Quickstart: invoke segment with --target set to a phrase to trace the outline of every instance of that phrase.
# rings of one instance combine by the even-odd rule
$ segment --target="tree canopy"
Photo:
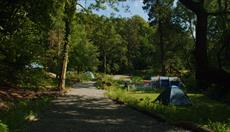
[[[171,0],[143,0],[144,5],[143,9],[148,13],[149,21],[144,20],[141,16],[134,16],[130,18],[119,18],[112,16],[109,17],[93,14],[92,10],[104,9],[109,6],[116,11],[119,11],[117,5],[118,0],[110,0],[96,1],[87,7],[82,6],[79,1],[71,0],[51,1],[42,0],[28,1],[24,0],[18,1],[10,1],[0,1],[0,37],[0,70],[1,76],[0,83],[6,85],[20,85],[31,82],[34,79],[26,79],[26,76],[31,75],[41,66],[42,72],[51,72],[57,74],[56,78],[60,80],[59,85],[60,89],[64,89],[65,75],[67,70],[82,72],[88,71],[103,72],[109,74],[142,74],[147,77],[154,75],[175,75],[183,77],[195,77],[197,83],[201,88],[211,84],[218,85],[222,87],[228,87],[229,75],[229,37],[230,33],[229,12],[229,1],[225,0],[181,0],[177,1]]]

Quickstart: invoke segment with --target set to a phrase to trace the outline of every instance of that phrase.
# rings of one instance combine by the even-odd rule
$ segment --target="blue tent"
[[[160,76],[153,76],[152,78],[151,76],[152,86],[152,87],[161,88],[169,88],[174,85],[180,87],[182,86],[182,82],[181,82],[180,78],[176,77]]]
[[[157,76],[155,77],[151,77],[152,85],[154,87],[159,87],[168,88],[170,84],[169,79],[169,77],[161,76]]]
[[[170,88],[166,89],[159,95],[155,101],[159,101],[161,103],[167,105],[171,104],[172,105],[191,105],[192,103],[191,101],[185,93],[177,86],[171,86]]]

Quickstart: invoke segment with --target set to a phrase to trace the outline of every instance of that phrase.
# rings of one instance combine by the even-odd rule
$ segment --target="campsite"
[[[121,103],[121,102],[126,104],[132,108],[134,108],[140,111],[151,115],[154,117],[167,122],[181,126],[185,126],[185,128],[190,129],[194,131],[207,131],[206,128],[210,128],[215,131],[228,131],[227,124],[223,125],[216,123],[221,120],[225,120],[229,118],[229,113],[230,107],[223,103],[218,102],[209,98],[202,94],[189,92],[185,93],[183,92],[184,88],[173,85],[173,82],[171,87],[165,87],[165,83],[168,86],[165,80],[170,78],[166,77],[161,78],[162,80],[163,87],[159,87],[162,85],[158,85],[158,88],[156,88],[156,81],[160,82],[160,77],[154,77],[150,79],[154,81],[153,82],[151,87],[145,85],[143,80],[141,81],[143,85],[140,88],[140,82],[138,82],[138,88],[134,88],[128,89],[123,86],[118,84],[123,81],[115,79],[113,83],[114,85],[109,87],[105,86],[104,88],[108,90],[108,96],[116,102]],[[109,77],[105,77],[107,81],[110,80]],[[200,127],[204,127],[204,129],[199,129]],[[174,94],[177,97],[173,97]],[[212,130],[207,130],[208,131]]]
[[[230,132],[230,0],[0,0],[0,132]]]

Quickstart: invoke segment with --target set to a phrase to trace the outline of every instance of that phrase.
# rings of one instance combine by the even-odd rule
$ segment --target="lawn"
[[[126,103],[127,104],[143,110],[150,111],[155,111],[159,113],[165,117],[169,122],[184,121],[190,121],[201,125],[205,127],[207,127],[215,131],[216,132],[230,132],[230,106],[227,105],[216,101],[212,100],[201,94],[188,94],[194,105],[190,106],[173,106],[171,105],[167,106],[156,103],[153,102],[159,94],[160,93],[151,93],[137,92],[139,93],[132,91],[132,92],[121,89],[115,88],[110,88],[108,93],[107,95],[112,98]]]

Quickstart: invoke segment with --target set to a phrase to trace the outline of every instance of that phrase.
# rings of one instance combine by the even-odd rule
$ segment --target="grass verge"
[[[29,100],[17,100],[9,102],[6,102],[12,106],[7,110],[0,110],[0,131],[3,132],[7,132],[8,130],[11,132],[15,132],[24,131],[22,130],[26,128],[28,122],[34,121],[38,120],[38,113],[45,109],[48,106],[50,101],[51,101],[52,97],[44,97],[44,96],[37,99]]]
[[[111,98],[115,100],[118,100],[138,109],[145,110],[149,112],[153,111],[159,113],[164,116],[164,118],[168,121],[174,123],[172,122],[186,121],[193,122],[205,127],[209,128],[216,132],[230,132],[230,106],[210,99],[205,96],[201,94],[188,94],[194,105],[190,106],[173,106],[171,105],[167,106],[156,103],[152,103],[160,93],[145,93],[141,92],[137,93],[135,92],[131,92],[121,89],[112,87],[108,89],[108,93],[107,95]]]

